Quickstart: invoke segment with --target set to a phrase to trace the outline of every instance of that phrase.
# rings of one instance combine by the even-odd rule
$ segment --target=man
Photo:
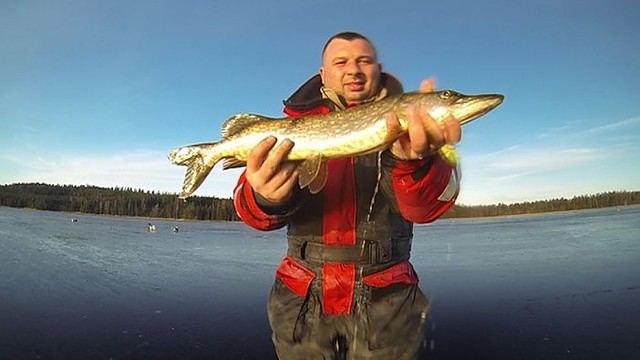
[[[258,144],[249,155],[245,172],[241,175],[234,193],[234,203],[238,213],[245,223],[259,230],[272,230],[288,226],[288,253],[278,268],[268,307],[273,342],[280,359],[323,359],[344,358],[411,359],[417,356],[429,303],[418,287],[418,278],[409,261],[413,224],[434,221],[454,204],[458,186],[455,166],[447,163],[436,151],[445,144],[456,144],[461,138],[461,127],[454,118],[438,124],[418,108],[410,108],[407,113],[408,133],[382,153],[328,160],[329,177],[321,193],[313,194],[297,185],[297,164],[285,161],[294,144],[286,139],[274,149],[277,139],[270,137]],[[328,39],[322,53],[322,64],[319,73],[307,81],[286,100],[284,112],[293,117],[337,111],[403,92],[402,86],[394,77],[382,71],[374,45],[359,33],[343,32]],[[387,117],[388,127],[399,126],[398,119],[392,114]],[[420,90],[432,91],[432,81],[425,81]]]

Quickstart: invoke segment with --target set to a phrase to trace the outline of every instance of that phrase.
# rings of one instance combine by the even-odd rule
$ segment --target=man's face
[[[323,58],[323,63],[320,69],[320,74],[325,87],[331,89],[344,98],[348,104],[356,104],[373,97],[378,90],[379,78],[380,80],[381,67],[377,60],[376,53],[370,44],[366,41],[362,39],[347,40],[343,39],[335,39],[330,42],[325,51]]]

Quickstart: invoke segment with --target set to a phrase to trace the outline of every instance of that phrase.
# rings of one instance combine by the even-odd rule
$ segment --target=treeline
[[[0,186],[0,206],[27,208],[56,211],[75,212],[108,215],[205,220],[239,221],[231,199],[225,199],[195,196],[185,200],[179,199],[176,194],[137,190],[130,188],[105,188],[92,186],[53,185],[38,183],[21,183]]]
[[[205,220],[239,221],[231,198],[204,197],[196,196],[182,201],[173,193],[163,193],[125,188],[104,188],[92,186],[54,185],[38,183],[19,183],[21,184],[0,185],[0,206],[4,206],[56,211],[75,212],[109,215]],[[514,215],[601,208],[640,204],[640,191],[619,191],[573,197],[522,203],[472,206],[456,205],[443,216],[446,218],[463,218]]]
[[[577,196],[570,199],[564,198],[521,203],[473,206],[456,205],[444,216],[455,218],[478,217],[503,216],[512,215],[531,214],[561,211],[568,211],[632,205],[640,204],[640,191],[619,191],[617,192],[608,192],[591,195],[587,195]]]

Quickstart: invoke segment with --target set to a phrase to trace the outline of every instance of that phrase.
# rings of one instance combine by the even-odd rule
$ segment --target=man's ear
[[[324,69],[325,68],[321,67],[319,69],[319,74],[321,78],[323,86],[324,84]]]

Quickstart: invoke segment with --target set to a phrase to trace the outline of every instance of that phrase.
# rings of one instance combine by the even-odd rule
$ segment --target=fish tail
[[[185,199],[192,195],[201,184],[202,184],[213,168],[222,158],[214,155],[212,158],[211,154],[217,153],[211,149],[218,143],[208,143],[187,146],[171,151],[168,157],[173,164],[187,167],[181,193],[178,198]]]

